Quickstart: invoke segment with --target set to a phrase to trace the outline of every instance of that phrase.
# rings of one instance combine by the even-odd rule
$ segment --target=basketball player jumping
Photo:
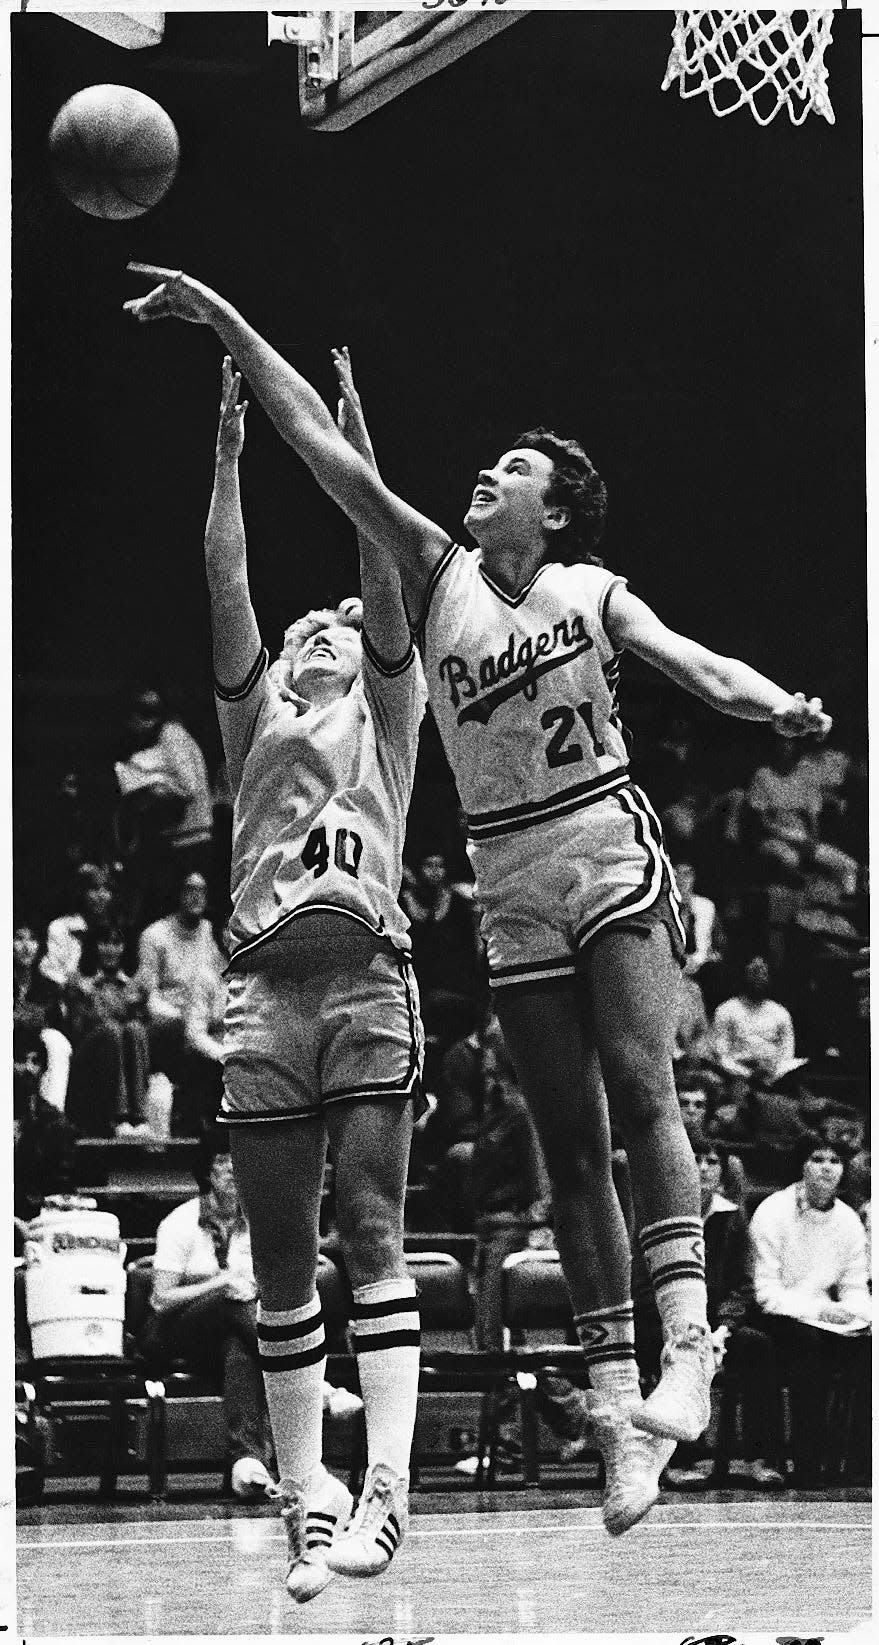
[[[631,779],[615,694],[620,655],[627,648],[724,713],[771,723],[782,736],[827,735],[831,722],[818,699],[790,694],[749,667],[674,633],[594,556],[606,510],[606,489],[580,446],[539,428],[526,434],[479,475],[464,523],[479,549],[470,553],[384,486],[374,469],[344,441],[319,395],[221,297],[178,271],[131,264],[161,284],[126,306],[140,322],[170,316],[213,327],[281,433],[365,536],[395,558],[425,667],[429,696],[464,807],[497,1011],[535,1119],[553,1188],[556,1238],[593,1387],[593,1421],[607,1467],[603,1519],[612,1535],[628,1530],[657,1500],[659,1475],[678,1440],[694,1440],[707,1426],[714,1364],[707,1322],[698,1176],[674,1092],[672,1053],[683,942],[677,892],[655,813]],[[628,1152],[640,1240],[655,1289],[664,1334],[663,1373],[654,1392],[642,1402],[636,1368],[627,1234],[611,1178],[610,1110]]]
[[[281,656],[270,668],[250,599],[238,471],[246,406],[239,401],[240,378],[226,357],[212,495],[205,537],[218,717],[235,800],[229,998],[225,1022],[223,1122],[229,1126],[236,1182],[249,1220],[260,1303],[258,1334],[289,1546],[288,1591],[300,1603],[320,1593],[334,1569],[365,1577],[384,1569],[406,1530],[408,1469],[418,1390],[419,1315],[403,1255],[403,1209],[414,1109],[420,1102],[422,1039],[406,919],[397,904],[404,833],[426,691],[402,605],[397,568],[378,550],[361,561],[362,596],[331,610],[311,611],[287,629]],[[321,1191],[328,1137],[335,1168],[338,1226],[354,1296],[352,1326],[367,1428],[368,1466],[361,1502],[347,1532],[352,1496],[321,1464],[322,1395],[326,1350],[316,1279]],[[339,423],[370,457],[365,430],[343,392]]]

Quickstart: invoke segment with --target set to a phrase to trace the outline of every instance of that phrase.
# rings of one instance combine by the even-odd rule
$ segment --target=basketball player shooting
[[[556,1238],[590,1375],[593,1428],[607,1468],[602,1518],[610,1534],[622,1533],[644,1516],[658,1496],[658,1478],[678,1441],[694,1441],[708,1425],[714,1362],[707,1320],[698,1174],[676,1101],[671,1054],[684,943],[678,895],[656,814],[632,779],[615,695],[620,656],[627,649],[724,714],[770,723],[781,736],[825,738],[832,725],[818,698],[789,693],[742,662],[723,657],[671,629],[596,557],[606,510],[606,490],[581,446],[542,429],[531,430],[480,473],[463,523],[478,547],[471,553],[396,495],[344,439],[319,395],[224,299],[181,272],[134,263],[129,269],[159,281],[153,291],[124,305],[141,322],[172,316],[213,327],[279,431],[359,529],[395,559],[425,668],[429,697],[465,811],[497,1012],[536,1123],[552,1184]],[[662,1375],[656,1389],[642,1402],[635,1358],[628,1238],[611,1175],[611,1114],[628,1152],[639,1235],[663,1327]]]

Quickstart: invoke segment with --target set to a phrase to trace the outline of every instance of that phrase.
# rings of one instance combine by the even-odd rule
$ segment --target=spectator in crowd
[[[723,1167],[721,1188],[728,1199],[738,1205],[744,1201],[745,1177],[741,1159],[717,1139],[723,1135],[722,1124],[727,1108],[723,1091],[709,1072],[691,1075],[680,1083],[677,1095],[683,1124],[697,1160],[701,1153],[709,1153],[716,1144],[722,1149]]]
[[[225,978],[209,967],[203,967],[194,980],[184,1021],[183,1089],[178,1107],[177,1130],[184,1134],[198,1134],[216,1120],[222,1096],[223,1044],[223,1022],[228,990]]]
[[[78,769],[69,767],[50,777],[47,803],[34,804],[33,796],[23,796],[15,831],[16,873],[28,883],[30,896],[36,906],[51,910],[60,907],[76,870],[84,862],[109,865],[115,856],[112,821],[112,806],[103,807],[99,795],[91,792]]]
[[[216,979],[225,965],[206,914],[208,886],[202,873],[187,874],[180,884],[177,909],[148,926],[140,935],[137,980],[145,996],[152,1069],[164,1072],[175,1086],[184,1078],[187,1043],[186,1024],[192,1013],[194,998],[205,973]]]
[[[71,1050],[68,1036],[63,992],[58,985],[40,971],[39,962],[44,951],[36,922],[26,919],[17,919],[13,931],[13,1025],[35,1028],[39,1033],[46,1049],[47,1063],[40,1085],[41,1095],[60,1111],[65,1105]]]
[[[46,1195],[71,1191],[75,1185],[75,1129],[40,1093],[40,1082],[47,1063],[46,1048],[37,1028],[21,1024],[13,1027],[13,1070],[14,1214],[18,1223],[28,1222],[37,1215]]]
[[[675,875],[681,899],[681,916],[686,934],[686,949],[685,970],[688,975],[695,976],[707,965],[719,961],[723,952],[724,938],[715,904],[707,897],[697,894],[695,889],[696,879],[694,867],[689,861],[679,860],[675,863]]]
[[[481,980],[481,954],[472,898],[451,882],[444,853],[438,849],[423,853],[401,887],[400,901],[410,921],[413,965],[419,986],[423,1022],[428,1040],[441,1050],[473,1029]],[[426,1068],[425,1083],[430,1086],[432,1069]]]
[[[474,1302],[476,1346],[484,1350],[503,1348],[502,1271],[506,1257],[533,1244],[549,1242],[550,1188],[533,1125],[496,1019],[487,1026],[481,1045],[481,1109],[472,1160],[472,1177],[475,1206]],[[586,1398],[565,1379],[542,1372],[537,1379],[538,1404],[545,1421],[559,1440],[561,1461],[572,1461],[593,1444]],[[517,1396],[511,1388],[502,1400],[499,1416],[498,1453],[501,1465],[515,1467],[521,1459]],[[464,1457],[456,1466],[459,1471],[476,1473],[478,1457]]]
[[[774,1341],[791,1401],[792,1446],[796,1481],[807,1486],[819,1483],[827,1452],[830,1381],[838,1370],[850,1377],[862,1403],[869,1396],[871,1300],[868,1279],[868,1258],[864,1228],[856,1212],[839,1198],[845,1165],[838,1151],[814,1134],[805,1139],[799,1151],[801,1179],[764,1199],[753,1214],[750,1230],[753,1258],[753,1280],[760,1326]]]
[[[805,1059],[797,1058],[793,1021],[786,1006],[769,997],[770,973],[766,958],[761,954],[755,954],[746,962],[742,992],[722,1002],[715,1012],[712,1027],[715,1054],[720,1068],[730,1077],[741,1080],[755,1089],[767,1090],[804,1065]]]
[[[803,763],[800,749],[794,744],[778,740],[769,749],[769,762],[755,771],[746,793],[746,827],[750,827],[755,855],[766,882],[774,884],[797,885],[802,870],[811,859],[818,836],[823,797],[813,769]]]
[[[723,995],[728,977],[728,968],[724,961],[726,937],[714,900],[696,892],[696,872],[690,860],[679,860],[675,863],[675,875],[681,897],[681,916],[686,933],[685,976],[697,980],[708,1011],[712,1012]]]
[[[124,725],[124,752],[114,766],[118,788],[117,833],[130,880],[134,917],[139,923],[165,913],[172,904],[176,888],[183,877],[192,872],[207,874],[210,865],[214,805],[204,756],[196,740],[179,721],[169,716],[161,693],[151,685],[131,693]]]
[[[73,1050],[68,1087],[67,1112],[82,1133],[91,1136],[129,1136],[144,1140],[151,1135],[146,1112],[146,1096],[150,1068],[143,988],[121,968],[125,944],[120,928],[111,924],[86,934],[80,964],[67,989],[68,1012]]]
[[[115,916],[115,895],[109,869],[96,863],[82,863],[75,872],[69,894],[70,911],[50,920],[46,937],[46,950],[38,966],[40,973],[63,991],[79,966],[84,937]]]
[[[180,1204],[157,1227],[150,1316],[141,1338],[145,1353],[183,1357],[222,1383],[229,1477],[232,1493],[244,1499],[259,1498],[271,1490],[273,1457],[263,1382],[258,1356],[256,1290],[251,1258],[249,1230],[239,1203],[226,1139],[212,1133],[204,1142],[199,1196]]]
[[[741,1206],[722,1192],[723,1181],[730,1159],[722,1143],[693,1143],[700,1177],[701,1210],[705,1241],[709,1323],[716,1355],[740,1381],[742,1437],[747,1483],[762,1490],[781,1489],[785,1480],[777,1465],[782,1445],[777,1412],[770,1395],[776,1385],[774,1349],[770,1338],[747,1322],[754,1302],[749,1270],[749,1242],[747,1218]],[[658,1377],[662,1339],[660,1321],[643,1260],[636,1247],[633,1266],[637,1358],[641,1374],[652,1382]],[[692,1447],[679,1445],[666,1475],[666,1483],[694,1489],[707,1486],[714,1471],[714,1462],[700,1458]]]

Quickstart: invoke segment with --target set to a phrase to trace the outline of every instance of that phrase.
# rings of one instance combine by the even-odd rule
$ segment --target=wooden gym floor
[[[862,1630],[871,1610],[870,1550],[871,1506],[866,1490],[760,1497],[734,1490],[687,1496],[666,1494],[644,1522],[618,1541],[605,1535],[593,1491],[418,1492],[412,1499],[410,1534],[386,1574],[369,1581],[335,1579],[315,1601],[297,1608],[283,1587],[285,1542],[275,1511],[268,1505],[248,1508],[185,1494],[159,1506],[121,1499],[112,1504],[52,1502],[19,1513],[17,1556],[17,1632],[27,1638],[54,1636],[245,1635],[441,1635],[542,1634],[778,1632],[797,1635]]]

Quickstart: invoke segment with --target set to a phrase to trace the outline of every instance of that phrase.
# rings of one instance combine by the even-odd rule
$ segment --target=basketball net
[[[800,126],[812,108],[833,125],[835,119],[829,98],[824,53],[831,40],[832,10],[788,12],[714,11],[676,12],[672,49],[661,89],[666,90],[678,78],[681,98],[693,97],[707,91],[714,114],[722,117],[747,104],[759,125],[767,126],[784,105],[793,124]]]

